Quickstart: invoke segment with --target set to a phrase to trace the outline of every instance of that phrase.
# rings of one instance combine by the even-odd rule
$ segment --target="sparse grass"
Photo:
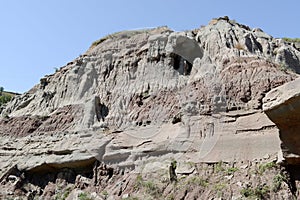
[[[281,187],[282,183],[283,182],[287,181],[287,178],[282,174],[280,173],[276,175],[273,177],[273,182],[272,191],[275,192],[279,191]]]
[[[279,69],[282,71],[286,72],[288,68],[286,64],[282,63],[281,65],[280,63]]]
[[[259,165],[258,169],[258,173],[261,174],[262,174],[267,170],[269,170],[276,167],[276,164],[274,162],[270,162],[268,163],[264,163],[260,165]]]
[[[150,31],[153,29],[140,29],[142,30],[138,30],[122,31],[111,34],[108,35],[93,42],[90,48],[91,49],[95,47],[100,44],[109,39],[124,38],[128,38],[134,35],[141,33],[145,33]]]
[[[124,200],[138,200],[138,198],[136,197],[129,197],[125,198],[121,198]]]
[[[238,171],[238,168],[236,167],[227,167],[226,164],[225,164],[221,161],[217,163],[214,166],[214,172],[218,173],[220,172],[224,172],[229,175],[233,174],[234,172]]]
[[[284,41],[292,43],[300,43],[300,38],[289,38],[285,37],[281,39],[285,40]]]
[[[219,183],[213,186],[213,191],[214,189],[217,193],[218,198],[222,197],[223,195],[224,189],[228,186],[224,183]]]
[[[1,106],[7,103],[12,100],[12,96],[4,94],[0,96],[0,106]]]
[[[283,71],[284,72],[291,71],[289,72],[294,72],[295,73],[296,72],[295,69],[291,68],[288,67],[285,63],[281,63],[279,66],[279,70]]]
[[[218,163],[214,165],[214,171],[218,173],[219,172],[225,171],[225,168],[223,167],[223,163],[224,162],[220,161]]]
[[[55,199],[56,200],[65,200],[69,195],[72,189],[71,187],[67,187],[65,190],[60,193],[56,194]]]
[[[0,107],[5,104],[12,100],[14,96],[19,95],[16,93],[4,91],[4,88],[2,87],[0,87]]]
[[[141,175],[139,174],[136,178],[136,183],[135,181],[134,189],[136,190],[140,189],[143,185],[143,179]]]
[[[269,186],[265,185],[261,186],[257,186],[256,188],[246,187],[248,188],[243,188],[240,192],[240,194],[244,197],[248,198],[251,197],[255,198],[262,199],[268,198],[270,191],[270,190]]]
[[[108,192],[105,190],[103,190],[102,193],[103,194],[105,199],[108,197]]]
[[[187,184],[197,185],[198,186],[207,187],[209,183],[208,180],[202,178],[197,176],[196,176],[194,177],[193,177],[187,180]]]
[[[234,167],[230,167],[226,169],[226,173],[229,175],[234,174],[237,170],[238,172],[238,168]]]
[[[248,198],[246,197],[251,197],[256,196],[254,194],[254,190],[251,188],[243,188],[240,192],[240,193],[242,196]]]
[[[219,183],[215,185],[214,184],[213,189],[217,191],[221,191],[227,187],[227,184],[223,183]]]
[[[270,191],[270,190],[269,186],[265,185],[263,186],[258,186],[255,190],[255,194],[258,198],[263,199],[267,197]]]
[[[79,200],[92,200],[91,196],[90,198],[89,195],[87,193],[83,192],[84,193],[80,193],[78,196]]]
[[[175,198],[174,194],[169,194],[166,199],[169,200],[175,200]]]
[[[157,195],[155,194],[159,194],[160,190],[160,189],[154,182],[150,181],[146,181],[144,184],[145,189],[146,187],[146,192],[155,196]]]
[[[147,181],[143,180],[143,179],[141,175],[138,175],[136,179],[136,184],[135,182],[134,188],[135,190],[144,189],[146,193],[147,193],[154,197],[158,198],[161,194],[161,190],[157,185],[157,184],[150,180]]]

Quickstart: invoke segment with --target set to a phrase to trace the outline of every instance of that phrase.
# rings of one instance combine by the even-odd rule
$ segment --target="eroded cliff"
[[[296,46],[281,39],[276,39],[259,29],[253,29],[230,20],[225,17],[212,20],[207,26],[190,31],[175,32],[165,27],[135,31],[125,31],[110,35],[95,42],[86,53],[60,68],[56,73],[43,77],[40,82],[29,91],[14,99],[1,113],[3,117],[0,121],[1,148],[0,173],[1,181],[7,180],[10,174],[20,177],[23,171],[27,177],[26,181],[40,188],[42,194],[49,180],[53,182],[63,177],[68,182],[75,182],[74,177],[95,178],[95,163],[104,162],[120,174],[128,173],[153,173],[161,168],[167,169],[170,161],[175,159],[183,166],[187,163],[215,163],[221,162],[231,163],[231,167],[235,167],[235,163],[251,162],[256,163],[273,163],[277,161],[281,143],[277,127],[262,111],[262,100],[270,90],[295,79],[300,71],[300,51]],[[227,197],[240,196],[239,192],[248,185],[242,181]],[[71,175],[60,175],[66,168],[72,171]],[[95,187],[89,178],[86,188]],[[182,173],[186,175],[195,173],[185,169]],[[124,193],[111,195],[115,198],[120,198]],[[35,181],[45,176],[49,179]],[[280,173],[280,166],[273,174]],[[9,171],[16,168],[17,173]]]

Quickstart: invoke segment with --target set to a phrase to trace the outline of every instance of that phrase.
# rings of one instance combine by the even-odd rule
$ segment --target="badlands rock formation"
[[[277,127],[262,111],[263,97],[271,90],[298,77],[300,70],[300,52],[296,46],[266,34],[260,29],[253,29],[230,20],[226,17],[212,20],[209,25],[191,31],[175,32],[165,27],[135,31],[126,31],[113,34],[94,42],[87,52],[59,69],[56,73],[41,78],[40,83],[8,104],[1,113],[0,128],[1,146],[0,181],[8,182],[11,176],[21,177],[29,183],[39,188],[38,195],[46,195],[49,180],[52,184],[59,179],[63,179],[69,183],[75,183],[81,189],[97,185],[97,168],[104,162],[113,172],[104,167],[100,168],[108,178],[131,172],[142,173],[146,176],[161,169],[166,170],[171,160],[177,160],[180,166],[186,166],[186,163],[237,163],[243,170],[260,163],[276,161],[281,142]],[[236,195],[248,185],[240,182],[232,194],[226,194],[228,198]],[[184,175],[196,173],[197,170],[184,167],[178,171]],[[124,194],[123,190],[114,197],[119,198]],[[101,188],[113,190],[109,184]]]

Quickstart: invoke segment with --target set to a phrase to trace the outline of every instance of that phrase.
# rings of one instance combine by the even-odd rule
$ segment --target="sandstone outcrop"
[[[297,79],[293,81],[276,88],[272,90],[268,93],[264,99],[264,111],[268,116],[277,126],[279,128],[280,138],[282,142],[281,145],[282,150],[285,161],[289,164],[298,165],[300,164],[300,154],[299,133],[300,128],[299,119],[300,108],[299,105],[300,99],[299,95],[300,79]]]
[[[104,162],[112,168],[124,172],[151,172],[159,170],[159,163],[165,162],[169,163],[174,159],[179,162],[206,163],[228,162],[274,162],[280,149],[280,140],[277,127],[262,111],[263,99],[267,92],[298,77],[300,53],[297,48],[281,39],[276,39],[259,29],[252,29],[225,18],[219,18],[204,27],[191,31],[175,32],[165,27],[135,31],[125,31],[110,35],[95,42],[87,52],[59,69],[56,73],[44,77],[29,91],[17,97],[1,111],[0,128],[1,146],[0,177],[6,179],[8,170],[15,166],[30,177],[48,177],[48,181],[54,182],[59,177],[67,177],[67,182],[76,182],[76,175],[79,189],[91,181],[83,179],[92,175],[95,161]],[[32,179],[28,178],[32,184],[45,188],[45,184],[36,182]],[[49,192],[53,189],[49,184]]]

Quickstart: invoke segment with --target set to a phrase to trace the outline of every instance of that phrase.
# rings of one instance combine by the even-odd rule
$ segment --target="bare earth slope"
[[[148,185],[142,181],[149,176],[158,180],[159,173],[168,174],[169,162],[177,159],[179,176],[201,177],[200,184],[208,183],[207,177],[214,177],[210,181],[217,184],[224,176],[228,176],[223,185],[200,190],[183,192],[181,199],[217,197],[219,193],[225,198],[246,196],[242,191],[252,189],[253,195],[260,196],[249,185],[253,183],[259,190],[263,190],[263,184],[256,182],[254,177],[260,175],[263,183],[265,178],[259,172],[253,177],[249,170],[257,170],[264,163],[271,163],[271,171],[267,178],[283,174],[281,166],[273,166],[281,152],[278,128],[262,111],[263,99],[270,90],[297,78],[300,71],[300,51],[296,46],[280,39],[276,39],[259,29],[253,29],[230,20],[225,17],[212,20],[207,26],[192,31],[174,32],[166,27],[135,31],[125,31],[110,35],[94,43],[86,53],[62,67],[55,73],[41,78],[40,82],[29,91],[17,97],[2,110],[0,122],[0,180],[7,190],[3,190],[3,196],[13,195],[21,188],[20,195],[53,196],[59,193],[46,193],[56,187],[55,183],[68,185],[72,183],[72,195],[79,195],[84,190],[94,193],[102,198],[104,189],[109,197],[117,199],[124,195],[142,197],[142,191],[147,192]],[[269,189],[265,195],[269,198],[289,197],[296,192],[290,184],[288,176],[284,176],[286,185],[273,191],[269,182]],[[156,182],[162,195],[158,197],[153,194],[149,194],[152,199],[163,198],[172,195],[179,195],[169,182],[164,180]],[[126,187],[113,188],[118,181],[131,187],[126,193]],[[233,173],[225,170],[239,168],[240,172],[232,179]],[[204,165],[208,170],[206,175],[201,175]],[[227,185],[233,185],[231,193],[227,192]],[[100,184],[101,176],[105,177],[105,183]],[[251,177],[247,181],[240,177],[247,176]],[[215,169],[221,163],[221,172]],[[141,173],[142,177],[137,177],[136,173]],[[139,187],[133,188],[139,181]],[[189,185],[184,182],[184,187]]]

